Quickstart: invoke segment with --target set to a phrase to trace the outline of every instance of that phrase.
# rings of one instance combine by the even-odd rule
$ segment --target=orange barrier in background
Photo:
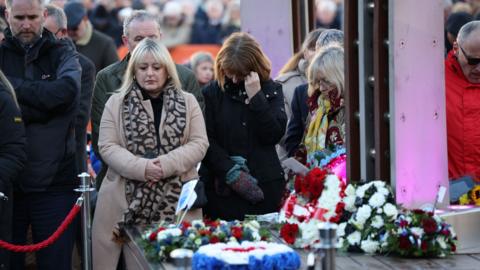
[[[199,51],[205,51],[211,53],[214,58],[215,58],[217,54],[221,47],[220,45],[212,44],[187,44],[183,45],[180,45],[169,49],[171,55],[174,61],[179,64],[184,64],[188,62],[191,55]]]

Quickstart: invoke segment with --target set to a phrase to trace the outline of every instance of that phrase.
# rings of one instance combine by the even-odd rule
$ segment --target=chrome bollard
[[[319,224],[318,228],[320,239],[319,250],[321,270],[335,270],[335,252],[337,244],[336,232],[338,225],[333,223],[326,222]]]
[[[193,251],[188,249],[175,249],[170,253],[170,257],[172,258],[174,265],[178,270],[186,270],[191,268],[191,263],[193,255]]]
[[[91,218],[90,197],[90,193],[96,189],[90,187],[90,177],[92,176],[85,172],[77,176],[80,178],[80,184],[79,188],[75,189],[76,192],[81,192],[83,197],[82,218],[82,226],[83,258],[83,270],[92,270],[92,259],[91,226]]]

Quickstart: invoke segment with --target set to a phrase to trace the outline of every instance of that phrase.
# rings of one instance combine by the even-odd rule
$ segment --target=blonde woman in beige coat
[[[155,40],[145,39],[136,46],[131,56],[122,87],[107,102],[101,120],[99,142],[100,154],[109,167],[106,177],[99,191],[97,205],[92,227],[93,259],[94,270],[116,269],[121,251],[123,252],[127,269],[135,269],[135,262],[130,251],[123,246],[123,240],[118,231],[118,223],[123,222],[130,225],[142,225],[165,221],[173,221],[176,206],[182,185],[187,181],[198,177],[195,167],[203,158],[209,146],[202,112],[194,96],[181,90],[175,66],[166,48]]]

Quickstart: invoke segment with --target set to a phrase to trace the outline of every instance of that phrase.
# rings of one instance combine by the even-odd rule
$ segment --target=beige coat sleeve
[[[144,158],[137,157],[125,148],[120,137],[122,133],[120,125],[120,116],[117,112],[119,111],[119,106],[118,97],[112,96],[107,102],[102,116],[99,131],[99,140],[98,144],[100,153],[102,158],[108,165],[110,170],[112,169],[124,178],[135,180],[146,181],[145,176],[145,171],[148,160]]]
[[[209,146],[205,123],[202,112],[198,103],[193,95],[185,92],[185,97],[187,100],[188,118],[190,119],[187,123],[189,126],[189,134],[187,134],[186,143],[172,151],[164,155],[158,156],[164,175],[165,178],[175,175],[181,175],[193,169],[204,157]]]

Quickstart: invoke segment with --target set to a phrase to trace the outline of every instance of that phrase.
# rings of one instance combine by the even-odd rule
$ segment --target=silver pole
[[[335,270],[335,252],[337,244],[336,231],[338,226],[333,223],[325,222],[318,225],[320,239],[320,243],[319,247],[320,251],[320,255],[321,269],[324,270]]]
[[[83,197],[82,218],[82,236],[83,248],[82,252],[83,256],[83,270],[92,270],[92,261],[91,238],[91,220],[90,197],[90,192],[96,190],[90,187],[90,175],[85,172],[78,175],[80,179],[80,184],[79,188],[75,189],[76,192],[81,192]]]

